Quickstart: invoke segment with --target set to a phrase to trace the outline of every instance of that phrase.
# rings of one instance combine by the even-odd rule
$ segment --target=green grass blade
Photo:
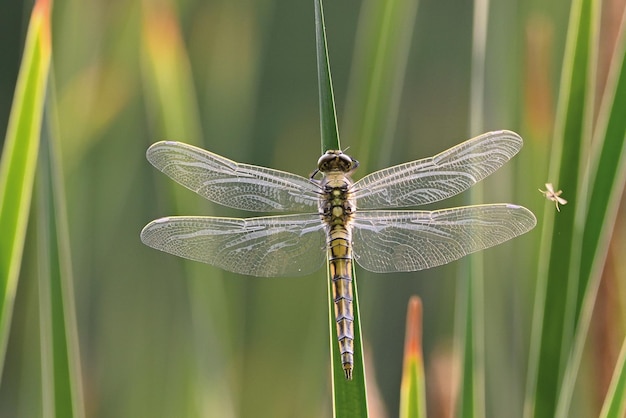
[[[328,286],[329,315],[332,388],[333,394],[333,412],[335,417],[368,417],[366,389],[358,298],[356,274],[353,267],[353,278],[352,283],[353,289],[354,337],[354,367],[352,380],[346,380],[342,366],[337,339],[333,291],[333,286],[330,274],[330,269],[327,268]],[[322,5],[321,0],[314,0],[315,7],[316,47],[318,67],[318,76],[320,100],[320,118],[322,151],[333,149],[340,149],[339,136],[337,128],[332,82],[328,57]]]
[[[401,384],[400,403],[400,418],[426,418],[426,401],[425,380],[422,345],[422,304],[419,297],[413,296],[410,300],[407,315],[405,339],[403,371]]]
[[[595,22],[597,17],[595,2],[591,0],[577,0],[572,3],[565,56],[563,66],[553,145],[548,182],[552,182],[557,188],[565,190],[570,204],[557,215],[553,202],[546,202],[540,251],[540,256],[527,391],[534,401],[527,404],[532,410],[525,411],[527,416],[554,417],[558,393],[571,344],[573,327],[572,303],[576,296],[576,272],[570,270],[572,255],[572,242],[575,238],[575,216],[580,184],[581,162],[584,156],[591,126],[592,80],[594,73],[591,63],[593,56]]]
[[[395,130],[407,65],[418,7],[418,0],[366,0],[361,6],[355,51],[353,59],[347,98],[345,119],[342,124],[344,139],[348,138],[355,147],[361,167],[368,167],[371,161],[386,161],[391,148],[389,144]]]
[[[322,152],[329,150],[337,150],[341,149],[337,124],[335,105],[330,67],[328,56],[322,0],[314,0],[315,8],[315,19],[316,41],[318,84],[320,103],[320,123],[322,146]]]
[[[3,367],[13,308],[13,304],[20,268],[35,173],[45,96],[51,55],[50,34],[50,2],[46,0],[39,0],[34,7],[29,26],[15,92],[0,165],[0,243],[0,377]]]
[[[462,319],[459,324],[463,328],[462,345],[463,360],[462,367],[462,386],[459,395],[458,417],[472,417],[477,416],[477,403],[480,402],[477,396],[478,386],[479,382],[476,381],[477,373],[475,348],[476,344],[475,340],[477,337],[474,329],[476,320],[474,305],[475,304],[476,284],[471,281],[469,277],[462,277],[463,282],[457,286],[457,297],[463,301],[463,308],[459,309]],[[464,262],[465,266],[470,263]]]
[[[528,404],[534,410],[525,412],[538,417],[553,417],[556,409],[558,392],[561,385],[567,357],[571,344],[573,320],[570,306],[576,296],[573,291],[576,287],[576,272],[569,270],[575,238],[575,211],[578,204],[578,191],[580,187],[581,159],[585,155],[590,129],[592,95],[591,80],[594,73],[591,64],[593,56],[592,46],[595,35],[594,27],[597,16],[592,0],[577,0],[572,3],[566,48],[566,55],[564,59],[550,167],[550,178],[545,182],[552,182],[557,187],[565,190],[572,205],[557,215],[552,202],[547,202],[542,235],[536,297],[527,391],[534,401]]]
[[[576,318],[579,317],[583,300],[591,280],[599,280],[600,270],[604,264],[606,255],[626,177],[626,108],[626,12],[622,18],[621,31],[621,38],[614,53],[613,65],[600,112],[595,137],[590,174],[590,188],[587,201],[588,207],[585,216],[580,265],[580,276],[576,309]]]
[[[626,339],[624,339],[619,357],[617,361],[614,373],[603,407],[600,414],[600,418],[623,418],[626,412]]]
[[[333,403],[333,417],[338,418],[360,417],[367,418],[368,413],[365,372],[363,358],[362,342],[356,278],[353,270],[353,297],[354,325],[354,367],[352,380],[346,380],[342,366],[337,337],[337,331],[336,327],[332,283],[329,278],[328,282],[329,318],[331,360]]]
[[[462,389],[460,393],[459,416],[468,418],[485,416],[485,340],[484,285],[485,278],[484,257],[482,253],[471,255],[461,262],[462,268],[457,285],[458,299],[465,299],[464,305],[466,309],[460,311],[465,314],[459,325],[463,328],[463,360]],[[470,137],[483,132],[484,114],[485,74],[489,5],[488,0],[474,0],[473,7],[472,61],[471,74],[470,105]],[[479,183],[471,187],[468,204],[479,204],[483,202],[483,185]]]
[[[613,232],[622,194],[626,183],[626,120],[623,116],[626,112],[626,11],[621,22],[620,38],[615,49],[610,73],[599,114],[598,121],[594,135],[595,139],[587,182],[583,189],[586,193],[583,208],[578,216],[585,219],[579,224],[583,227],[580,256],[572,260],[573,270],[578,270],[579,274],[578,290],[574,316],[576,331],[573,351],[568,361],[564,383],[559,402],[559,414],[566,417],[574,392],[575,383],[588,333],[602,272]]]
[[[58,129],[47,130],[53,134],[42,140],[42,150],[38,168],[37,185],[39,190],[37,202],[37,229],[39,253],[39,310],[41,331],[42,387],[44,416],[67,417],[85,417],[78,338],[76,313],[74,302],[73,279],[70,255],[69,235],[64,184],[59,153]]]

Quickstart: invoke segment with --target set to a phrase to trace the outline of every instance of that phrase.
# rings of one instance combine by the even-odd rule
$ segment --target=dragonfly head
[[[335,171],[339,171],[345,173],[350,173],[356,169],[359,165],[358,161],[345,154],[340,150],[329,150],[318,159],[318,171],[325,173]]]

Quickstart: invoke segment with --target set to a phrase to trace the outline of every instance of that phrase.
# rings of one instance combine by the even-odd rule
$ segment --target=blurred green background
[[[234,160],[309,175],[320,153],[313,5],[311,0],[55,1],[53,11],[53,85],[66,185],[79,338],[87,417],[331,417],[325,271],[299,279],[262,279],[239,276],[160,253],[141,244],[138,233],[149,220],[168,215],[249,216],[210,204],[177,186],[145,161],[145,149],[161,138],[193,143]],[[487,50],[484,130],[509,129],[520,133],[526,142],[519,156],[484,182],[486,202],[511,202],[526,206],[537,215],[540,227],[517,239],[485,252],[486,378],[487,416],[522,417],[542,214],[553,209],[537,190],[547,182],[550,141],[570,4],[566,1],[500,1],[491,3]],[[336,0],[325,3],[327,34],[342,144],[354,158],[367,162],[355,177],[386,166],[433,155],[469,137],[472,2],[420,0],[411,36],[397,110],[386,116],[388,127],[376,141],[381,152],[367,152],[359,134],[357,77],[362,68],[355,64],[355,46],[366,47],[367,22],[361,15],[362,2]],[[424,346],[430,417],[446,416],[457,394],[459,357],[455,339],[460,263],[411,274],[377,275],[358,270],[361,316],[367,361],[372,417],[397,416],[406,306],[410,295],[419,294],[424,304]],[[0,387],[0,417],[31,417],[41,415],[38,310],[34,237],[29,237],[19,284],[5,368]],[[596,337],[588,347],[576,403],[582,416],[597,415],[623,334],[624,296],[609,282],[590,332]],[[5,131],[32,1],[0,2],[0,133]],[[619,219],[609,257],[611,277],[624,277],[625,263],[615,254],[625,254],[626,229]],[[606,2],[602,29],[608,45],[621,15],[623,1]],[[441,208],[464,204],[463,196],[436,205]],[[607,59],[600,57],[599,80],[605,76]]]

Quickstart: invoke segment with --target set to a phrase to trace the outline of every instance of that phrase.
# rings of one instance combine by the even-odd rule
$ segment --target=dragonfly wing
[[[395,166],[375,172],[364,177],[353,185],[354,195],[357,200],[357,207],[363,209],[371,209],[393,207],[405,207],[425,204],[442,200],[462,192],[498,169],[521,149],[523,142],[521,136],[509,131],[494,131],[475,137],[432,157]]]
[[[416,271],[442,265],[458,259],[466,255],[505,242],[530,230],[537,224],[534,215],[526,208],[510,204],[492,204],[452,208],[434,211],[359,211],[355,214],[353,238],[354,242],[354,254],[356,262],[367,270],[379,273]]]
[[[157,168],[177,182],[211,201],[229,207],[245,210],[263,212],[310,210],[317,207],[319,189],[309,179],[293,174],[268,168],[238,163],[213,153],[184,143],[169,141],[162,141],[152,145],[147,151],[147,159]]]
[[[145,226],[141,233],[141,239],[143,243],[156,249],[189,259],[209,264],[236,273],[260,277],[298,276],[310,273],[320,268],[326,259],[324,226],[317,214],[249,218],[193,217],[170,217],[158,219]]]

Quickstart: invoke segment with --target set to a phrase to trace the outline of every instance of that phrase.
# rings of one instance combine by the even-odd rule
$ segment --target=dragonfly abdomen
[[[342,365],[346,378],[351,380],[352,376],[354,347],[354,330],[352,279],[352,263],[351,230],[340,224],[330,227],[328,242],[328,255],[332,284],[338,342],[341,355]]]

